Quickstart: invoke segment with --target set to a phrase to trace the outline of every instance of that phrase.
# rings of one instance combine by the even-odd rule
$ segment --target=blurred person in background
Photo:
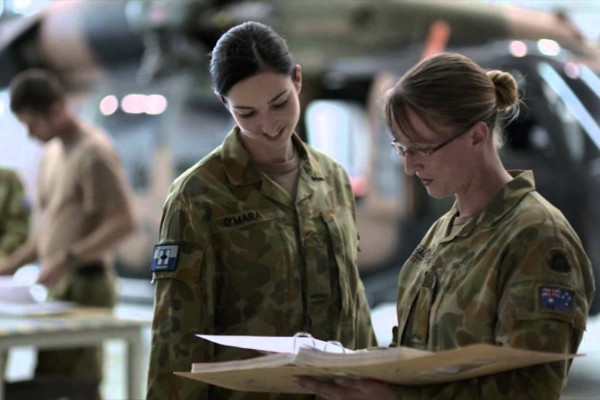
[[[0,167],[0,265],[18,248],[25,242],[28,234],[30,214],[30,206],[25,194],[24,186],[20,178],[15,171],[4,167]]]
[[[223,34],[212,51],[211,71],[215,93],[232,116],[236,124],[221,145],[175,180],[170,189],[161,220],[160,241],[155,248],[152,270],[156,287],[147,399],[165,400],[169,399],[220,400],[229,399],[312,399],[313,395],[300,395],[236,392],[173,375],[174,371],[190,371],[192,363],[244,359],[260,354],[249,350],[215,345],[195,336],[199,334],[290,336],[304,331],[319,339],[339,341],[347,348],[369,347],[376,344],[366,296],[357,268],[358,235],[355,218],[355,203],[347,174],[338,163],[304,143],[295,132],[300,116],[299,96],[302,84],[301,66],[294,62],[284,40],[268,26],[253,21],[232,28]]]
[[[25,242],[28,234],[30,215],[30,207],[26,197],[23,183],[17,173],[11,169],[4,167],[0,167],[0,265],[18,248]],[[0,357],[4,357],[4,366],[0,371],[4,375],[7,363],[8,353],[0,353]]]
[[[31,137],[45,144],[44,154],[39,167],[37,208],[42,219],[23,245],[0,265],[0,275],[13,274],[20,266],[37,261],[41,264],[37,282],[49,287],[49,299],[73,302],[81,306],[112,308],[116,301],[116,288],[112,260],[114,247],[135,228],[129,201],[129,189],[118,156],[106,134],[75,116],[67,107],[65,90],[58,78],[48,71],[33,68],[18,74],[12,81],[10,87],[10,106],[12,111],[26,127]],[[77,395],[70,394],[67,398],[100,398],[99,385],[102,378],[102,347],[91,347],[56,351],[39,351],[35,374],[37,382],[47,381],[57,383],[52,387],[66,390],[69,382],[86,382],[93,394],[82,392]]]
[[[478,343],[484,343],[537,351],[568,354],[576,353],[586,327],[588,313],[595,289],[591,264],[577,235],[562,213],[536,192],[533,171],[506,171],[496,150],[501,143],[502,124],[515,115],[519,102],[517,83],[510,73],[497,70],[487,72],[469,58],[455,53],[442,53],[424,60],[407,72],[387,94],[384,114],[393,137],[392,144],[404,160],[406,175],[416,175],[433,198],[455,197],[455,203],[449,211],[435,222],[400,271],[397,304],[398,325],[393,329],[394,345],[437,352]],[[298,384],[328,399],[558,399],[566,386],[571,360],[538,365],[469,380],[425,386],[390,385],[370,380],[337,379],[333,382],[323,382],[305,377],[298,378]]]

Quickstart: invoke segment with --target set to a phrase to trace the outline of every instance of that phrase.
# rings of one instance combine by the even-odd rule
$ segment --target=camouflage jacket
[[[23,184],[15,172],[5,168],[0,168],[0,265],[14,251],[22,245],[26,239],[28,234],[30,211],[30,207],[26,199]]]
[[[153,275],[155,286],[155,307],[152,330],[148,399],[291,399],[308,397],[232,392],[173,375],[174,371],[189,371],[192,363],[240,359],[260,355],[250,351],[214,345],[198,338],[195,334],[290,336],[301,331],[323,340],[336,340],[353,349],[375,345],[367,301],[357,268],[358,237],[355,222],[354,198],[345,171],[329,158],[304,144],[295,134],[293,139],[301,160],[296,201],[252,164],[234,129],[219,147],[174,181],[168,196],[161,221],[160,243],[154,248]]]
[[[394,331],[395,342],[405,346],[432,351],[439,351],[477,343],[487,343],[548,352],[575,353],[585,330],[588,309],[593,297],[594,284],[591,264],[578,237],[562,214],[535,191],[533,173],[527,171],[520,173],[495,196],[483,211],[449,235],[450,229],[457,211],[456,205],[433,225],[401,270],[397,307],[398,327]],[[556,362],[511,371],[477,379],[422,388],[397,387],[400,399],[558,399],[566,384],[570,362]]]

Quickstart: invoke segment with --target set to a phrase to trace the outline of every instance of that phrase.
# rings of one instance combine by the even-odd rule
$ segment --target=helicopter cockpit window
[[[353,191],[357,197],[364,196],[368,190],[367,183],[367,177],[370,152],[370,144],[369,129],[365,112],[359,105],[350,102],[337,100],[316,100],[307,106],[305,118],[308,143],[317,149],[327,154],[343,166],[349,174]]]
[[[538,71],[544,82],[543,93],[556,115],[560,120],[563,128],[565,145],[573,160],[577,162],[583,162],[586,155],[586,142],[591,142],[596,148],[600,147],[600,127],[597,120],[598,102],[598,95],[590,95],[589,90],[579,79],[579,73],[566,76],[564,71],[558,71],[547,63],[539,63]]]
[[[565,132],[564,139],[566,147],[573,159],[579,161],[583,158],[584,148],[584,136],[579,124],[572,113],[567,109],[566,99],[562,98],[549,87],[551,86],[545,85],[543,89],[544,94],[553,110],[556,116],[558,116],[562,126],[562,130]],[[538,137],[538,142],[545,142]]]
[[[506,126],[503,133],[504,139],[504,147],[517,152],[521,151],[530,152],[532,151],[548,160],[554,156],[555,152],[555,148],[549,133],[540,120],[540,116],[538,116],[530,109],[530,105],[528,97],[528,81],[525,75],[518,69],[511,69],[511,72],[517,81],[521,95],[526,99],[519,109],[519,115]]]

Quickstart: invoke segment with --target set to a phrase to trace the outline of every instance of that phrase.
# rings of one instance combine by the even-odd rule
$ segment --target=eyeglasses
[[[409,148],[405,146],[399,142],[395,138],[391,143],[392,147],[395,149],[398,154],[404,157],[408,154],[413,155],[418,154],[427,157],[431,156],[435,152],[439,150],[450,143],[457,138],[470,130],[474,125],[474,124],[467,128],[460,131],[448,139],[437,145],[428,147],[418,148]]]

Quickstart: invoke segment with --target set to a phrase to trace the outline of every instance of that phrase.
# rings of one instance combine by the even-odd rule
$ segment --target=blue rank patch
[[[179,245],[169,244],[171,245],[155,245],[154,249],[152,265],[151,270],[152,272],[171,271],[175,270],[177,266],[179,247]]]
[[[565,312],[573,312],[573,303],[574,291],[565,288],[554,286],[539,286],[539,302],[541,310],[549,310]]]

